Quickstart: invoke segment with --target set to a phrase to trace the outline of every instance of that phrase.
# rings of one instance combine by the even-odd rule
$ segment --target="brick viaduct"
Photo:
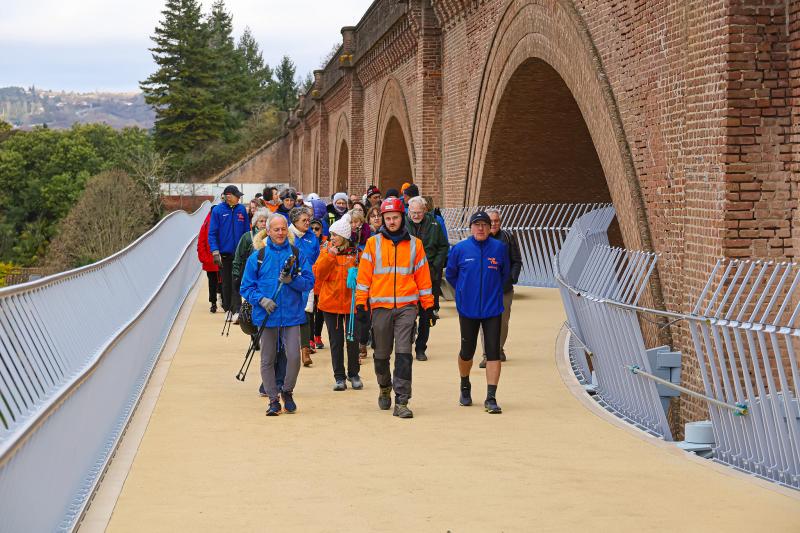
[[[485,203],[614,201],[624,242],[628,248],[654,250],[661,254],[655,304],[687,312],[718,256],[792,259],[800,227],[796,216],[800,129],[800,108],[794,105],[800,89],[800,2],[787,0],[375,0],[356,27],[342,28],[343,47],[323,70],[316,71],[314,86],[290,115],[286,135],[250,162],[251,172],[279,169],[289,176],[258,175],[258,181],[292,181],[301,191],[326,194],[345,189],[362,194],[372,182],[384,189],[411,179],[443,207]],[[692,353],[685,328],[672,326],[673,342],[686,353]],[[702,389],[693,356],[684,375],[687,386]],[[701,405],[685,403],[681,419],[703,416]]]

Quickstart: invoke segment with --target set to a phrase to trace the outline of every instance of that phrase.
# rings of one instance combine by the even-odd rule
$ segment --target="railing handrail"
[[[208,201],[204,201],[199,208],[192,213],[187,213],[184,211],[173,211],[165,216],[151,228],[121,250],[94,263],[54,274],[41,278],[12,286],[0,288],[0,298],[17,294],[58,282],[66,279],[75,277],[81,274],[94,271],[115,260],[131,252],[136,246],[150,235],[158,230],[168,220],[183,213],[192,216],[204,209]]]
[[[180,264],[188,249],[195,241],[189,240],[183,250],[153,293],[135,315],[130,318],[118,331],[115,335],[102,345],[79,373],[60,385],[42,408],[15,427],[0,444],[0,468],[14,455],[14,453],[57,407],[66,398],[93,374],[108,352],[124,335],[150,307],[160,291],[168,281],[170,276]],[[108,258],[119,257],[118,253]]]
[[[762,331],[776,331],[793,336],[800,337],[800,327],[790,327],[777,324],[760,322],[738,321],[688,313],[677,312],[625,303],[593,294],[589,291],[577,289],[569,284],[560,273],[560,269],[556,266],[554,270],[554,277],[561,287],[577,296],[587,298],[598,303],[609,305],[618,308],[662,317],[674,320],[684,320],[702,323],[734,327],[745,330]],[[553,262],[558,263],[558,255]],[[766,264],[772,262],[760,262]]]

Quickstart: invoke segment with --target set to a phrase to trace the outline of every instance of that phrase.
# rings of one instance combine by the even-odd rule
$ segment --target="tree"
[[[263,57],[258,44],[253,37],[249,27],[246,27],[241,37],[237,46],[237,51],[244,60],[247,73],[244,94],[246,99],[250,105],[251,110],[268,101],[269,97],[269,89],[273,82],[272,78],[273,74],[269,66],[264,62]]]
[[[11,133],[13,129],[12,125],[0,119],[0,142],[7,138]]]
[[[156,114],[154,133],[158,149],[183,155],[203,142],[220,137],[225,127],[225,110],[216,96],[220,83],[218,74],[215,70],[215,57],[209,45],[211,37],[209,25],[203,21],[199,0],[168,0],[162,13],[163,18],[151,39],[156,45],[150,49],[158,69],[144,81],[140,83],[146,102],[154,107]]]
[[[34,265],[43,258],[61,220],[78,201],[90,176],[114,168],[132,169],[140,161],[157,156],[152,137],[144,129],[132,128],[116,131],[103,124],[75,125],[69,131],[38,128],[31,131],[16,131],[0,143],[0,262],[13,262],[23,266]],[[163,169],[158,177],[163,178]]]
[[[313,87],[314,83],[314,77],[312,73],[307,73],[305,77],[300,81],[299,86],[299,90],[301,94],[307,94],[309,90]]]
[[[338,55],[339,50],[343,44],[336,42],[329,51],[321,60],[319,69],[325,69],[331,60]]]
[[[58,235],[52,246],[49,261],[50,265],[65,268],[73,268],[92,263],[109,256],[122,249],[144,233],[153,225],[155,214],[152,210],[145,191],[126,173],[121,171],[107,171],[92,177],[88,182],[84,193],[59,226]]]
[[[280,64],[275,70],[275,81],[273,85],[273,93],[272,102],[282,111],[288,111],[294,108],[297,103],[298,84],[295,80],[296,68],[294,64],[288,56],[283,56]]]
[[[212,53],[213,69],[219,80],[219,84],[213,92],[214,101],[225,110],[225,134],[229,139],[249,113],[249,102],[247,101],[248,77],[247,65],[244,56],[236,49],[232,33],[232,16],[226,11],[224,0],[214,0],[207,23],[209,32],[209,46]]]

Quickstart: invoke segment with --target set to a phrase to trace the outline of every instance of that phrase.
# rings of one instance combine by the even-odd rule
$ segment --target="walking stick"
[[[226,314],[225,320],[223,324],[222,333],[221,331],[221,336],[229,336],[230,326],[232,322],[232,316],[233,314],[231,310],[228,310]],[[226,328],[227,326],[227,331],[228,335],[226,335]]]
[[[265,317],[256,334],[252,336],[250,346],[245,354],[243,363],[238,374],[235,376],[237,380],[243,382],[245,379],[260,339],[265,328],[270,313],[266,313]],[[295,260],[295,256],[291,255],[286,261],[282,269],[282,274],[290,272]],[[280,281],[271,299],[277,303],[277,299],[284,284]]]

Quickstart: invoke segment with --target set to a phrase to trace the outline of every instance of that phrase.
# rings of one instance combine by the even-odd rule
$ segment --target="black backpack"
[[[258,327],[253,323],[252,316],[252,305],[246,299],[242,301],[239,313],[239,324],[242,331],[247,335],[252,336],[258,334]],[[260,269],[265,257],[266,246],[258,251],[258,261],[257,274],[260,274]],[[299,251],[295,246],[290,244],[292,252],[295,257],[295,262],[296,268],[299,268]]]

